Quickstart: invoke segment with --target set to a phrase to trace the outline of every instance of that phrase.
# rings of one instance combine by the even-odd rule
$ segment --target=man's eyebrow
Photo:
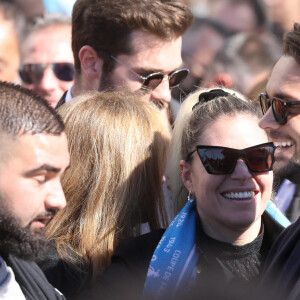
[[[285,100],[293,101],[297,101],[300,99],[296,98],[292,97],[292,96],[280,93],[276,93],[275,92],[274,97]]]
[[[47,171],[57,173],[59,173],[61,169],[59,168],[57,168],[47,164],[45,164],[39,167],[28,171],[24,173],[24,176],[30,176],[35,174],[41,171]]]
[[[158,72],[162,73],[166,73],[168,74],[173,72],[179,69],[184,68],[184,64],[182,62],[182,64],[178,66],[174,69],[169,71],[165,71],[161,69],[145,68],[140,67],[134,68],[132,68],[136,73],[141,74],[145,74],[158,73]]]

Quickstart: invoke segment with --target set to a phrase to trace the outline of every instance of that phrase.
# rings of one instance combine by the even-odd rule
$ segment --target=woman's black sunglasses
[[[289,101],[274,97],[270,99],[266,93],[262,93],[259,97],[262,113],[265,114],[272,105],[272,109],[275,120],[280,124],[283,125],[287,123],[288,112],[288,108],[294,106],[300,105],[300,101]]]
[[[55,75],[59,80],[66,81],[72,81],[74,78],[74,65],[71,63],[61,62],[62,63],[57,63],[41,64],[41,63],[23,64],[19,69],[19,74],[21,78],[22,81],[27,84],[33,84],[39,82],[43,77],[45,68],[49,66],[51,67]]]
[[[230,174],[234,171],[238,159],[241,158],[244,160],[250,172],[262,172],[271,171],[274,161],[274,153],[276,148],[272,142],[261,144],[240,150],[231,148],[216,146],[210,146],[198,145],[195,150],[188,154],[187,161],[196,150],[204,167],[209,174]]]

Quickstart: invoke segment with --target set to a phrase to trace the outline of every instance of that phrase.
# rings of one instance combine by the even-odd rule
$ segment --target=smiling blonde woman
[[[154,231],[150,233],[124,242],[112,258],[112,264],[97,283],[104,299],[181,299],[238,299],[240,290],[245,294],[246,288],[257,280],[270,246],[284,227],[265,211],[271,197],[273,177],[272,166],[273,166],[275,146],[269,142],[266,132],[258,126],[259,110],[230,90],[214,89],[213,90],[199,91],[187,98],[180,109],[173,133],[171,148],[173,154],[170,158],[172,191],[178,191],[172,195],[179,212],[166,230]],[[85,296],[89,297],[90,293],[86,292]]]

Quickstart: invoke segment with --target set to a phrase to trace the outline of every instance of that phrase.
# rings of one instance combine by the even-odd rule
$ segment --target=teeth
[[[288,146],[288,147],[292,146],[292,142],[288,141],[289,142],[274,142],[274,145],[277,147],[284,147]]]
[[[254,197],[254,192],[252,191],[247,191],[243,192],[234,192],[224,193],[223,196],[227,197],[225,198],[234,199],[243,199],[250,198]]]

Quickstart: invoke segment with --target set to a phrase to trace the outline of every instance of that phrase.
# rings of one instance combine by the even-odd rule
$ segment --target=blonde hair
[[[166,216],[162,188],[162,180],[166,165],[168,147],[170,139],[169,125],[163,119],[158,110],[152,103],[144,101],[134,95],[119,91],[117,92],[92,92],[80,95],[60,108],[59,113],[65,121],[71,159],[71,165],[62,178],[62,184],[67,200],[67,206],[56,215],[47,228],[47,237],[56,241],[57,250],[62,258],[73,265],[87,271],[94,277],[103,271],[110,263],[111,256],[120,239],[138,234],[140,223],[148,222],[151,230],[166,226]]]
[[[258,108],[251,104],[247,98],[236,91],[221,87],[217,87],[230,94],[227,96],[219,96],[210,101],[202,103],[193,109],[192,109],[195,104],[199,102],[199,95],[214,89],[201,89],[190,95],[183,103],[179,111],[174,124],[174,128],[172,136],[170,151],[170,159],[169,163],[172,197],[175,213],[179,212],[185,204],[187,200],[188,192],[183,184],[179,167],[180,160],[186,160],[188,153],[194,150],[202,135],[211,122],[212,122],[222,115],[234,115],[240,113],[250,114],[258,117],[261,114]]]

